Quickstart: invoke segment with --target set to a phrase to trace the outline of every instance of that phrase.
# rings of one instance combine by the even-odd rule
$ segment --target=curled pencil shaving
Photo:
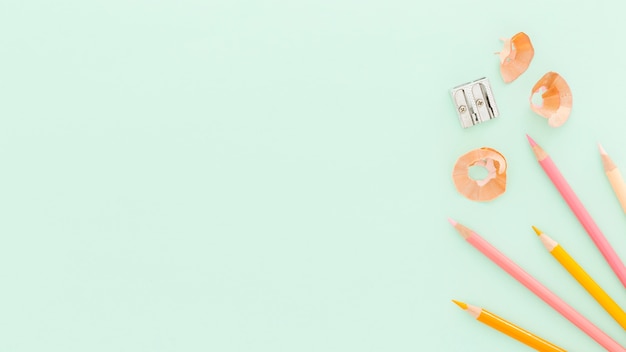
[[[536,83],[532,89],[530,100],[531,109],[536,113],[543,117],[548,119],[548,124],[552,127],[558,127],[564,124],[569,117],[572,109],[573,100],[571,91],[566,81],[557,72],[548,72]],[[541,94],[542,101],[538,104],[533,103],[533,96],[536,94]]]
[[[516,34],[511,38],[503,38],[501,39],[504,43],[502,51],[498,52],[500,59],[500,71],[504,82],[509,83],[518,78],[521,74],[527,70],[534,56],[534,49],[528,35],[522,32]]]
[[[461,156],[457,161],[454,167],[452,177],[458,192],[470,200],[479,201],[490,201],[503,194],[506,188],[506,161],[503,155],[495,149],[484,147],[471,151]],[[482,166],[488,171],[488,175],[482,180],[476,180],[470,177],[469,171],[472,166]]]

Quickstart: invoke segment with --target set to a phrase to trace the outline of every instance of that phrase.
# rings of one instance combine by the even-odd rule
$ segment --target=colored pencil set
[[[623,347],[528,273],[475,232],[450,218],[450,222],[464,239],[533,293],[608,351],[613,352],[626,352],[626,348]],[[539,163],[620,281],[626,288],[626,268],[601,231],[547,153],[531,138],[527,136],[531,147]],[[547,250],[620,326],[626,330],[626,313],[591,277],[560,244],[533,226],[534,230]],[[453,301],[459,306],[481,322],[539,351],[565,351],[565,350],[502,318],[486,310],[461,302]],[[607,177],[622,207],[626,213],[626,185],[618,170],[603,148],[599,146],[601,157]]]

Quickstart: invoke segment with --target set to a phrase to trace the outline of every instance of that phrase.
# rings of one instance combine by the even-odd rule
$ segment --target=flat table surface
[[[471,227],[624,346],[626,334],[544,249],[530,227],[535,225],[560,242],[620,305],[626,308],[626,292],[534,158],[524,135],[528,133],[549,153],[620,256],[626,260],[626,218],[604,174],[596,143],[600,141],[618,166],[626,167],[624,87],[623,7],[619,1],[370,1],[282,0],[252,1],[4,0],[0,5],[0,146],[2,161],[0,275],[0,350],[81,352],[238,351],[529,351],[527,347],[479,323],[450,302],[452,298],[483,307],[571,351],[603,351],[601,347],[462,240],[446,220],[449,216]],[[508,160],[506,193],[492,202],[476,203],[457,194],[450,175],[458,156],[482,146],[498,149]],[[575,103],[569,121],[556,129],[530,110],[528,97],[535,82],[548,70],[560,73],[571,87]],[[490,79],[501,117],[477,126],[461,129],[448,89],[484,76]],[[499,71],[500,39],[522,31],[530,35],[536,54],[527,72],[510,84],[503,83]]]

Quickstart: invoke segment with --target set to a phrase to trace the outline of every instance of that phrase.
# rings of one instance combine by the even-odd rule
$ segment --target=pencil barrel
[[[507,321],[488,311],[483,309],[477,320],[521,342],[538,351],[553,352],[564,352],[565,350],[555,345],[512,323]]]
[[[568,183],[552,161],[550,156],[540,161],[540,164],[570,208],[588,234],[624,287],[626,287],[626,268],[591,216]]]
[[[554,248],[551,252],[553,256],[579,283],[611,316],[622,328],[626,330],[626,314],[622,309],[593,279],[560,245]]]

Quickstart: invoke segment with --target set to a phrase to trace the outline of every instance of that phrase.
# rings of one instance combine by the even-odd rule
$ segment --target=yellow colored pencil
[[[560,244],[533,226],[534,230],[537,234],[546,248],[552,255],[585,289],[614,319],[622,328],[626,330],[626,314],[622,309],[591,277],[561,246]]]
[[[521,342],[538,351],[553,352],[564,352],[565,350],[535,335],[528,331],[521,328],[482,308],[478,307],[454,300],[451,300],[462,309],[465,310],[477,320]]]
[[[600,144],[598,144],[601,156],[604,169],[607,177],[613,189],[615,194],[619,201],[624,212],[626,212],[626,184],[623,179],[619,170],[617,167]]]

